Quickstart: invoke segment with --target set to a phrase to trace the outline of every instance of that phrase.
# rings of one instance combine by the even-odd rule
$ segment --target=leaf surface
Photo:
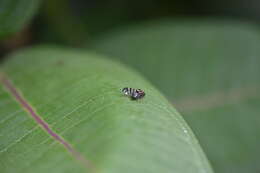
[[[137,73],[119,63],[114,62],[96,55],[77,50],[70,50],[59,48],[38,47],[25,50],[15,54],[2,66],[1,79],[0,102],[1,106],[0,113],[0,168],[2,173],[17,172],[51,172],[55,173],[64,172],[83,172],[128,173],[161,172],[210,173],[211,169],[198,143],[184,121],[167,100],[148,82]],[[120,90],[124,87],[142,88],[147,93],[143,99],[133,101],[122,95]]]

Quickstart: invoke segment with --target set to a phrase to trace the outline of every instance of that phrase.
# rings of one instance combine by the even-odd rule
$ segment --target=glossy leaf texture
[[[181,117],[167,100],[148,82],[138,73],[121,64],[84,51],[53,47],[38,47],[24,50],[10,56],[1,69],[0,112],[0,168],[2,173],[21,172],[47,172],[51,173],[68,172],[131,173],[159,173],[179,172],[188,173],[208,173],[212,172],[207,160],[192,132]],[[134,101],[123,95],[120,90],[124,87],[142,88],[147,94],[143,99]],[[41,124],[31,117],[34,113],[48,125],[50,130],[41,127]],[[33,113],[26,107],[26,103],[32,109]],[[19,94],[24,101],[19,100]]]
[[[94,41],[93,49],[98,52],[117,59],[126,64],[131,66],[140,72],[165,94],[182,114],[194,131],[199,140],[211,163],[216,173],[242,173],[246,172],[257,173],[260,169],[259,161],[260,152],[259,148],[260,144],[260,115],[260,38],[259,27],[255,25],[241,22],[230,21],[210,20],[180,19],[182,20],[174,20],[154,21],[140,25],[125,27],[102,35]]]
[[[22,29],[30,20],[36,12],[40,4],[41,0],[1,0],[0,3],[0,39],[4,38]]]

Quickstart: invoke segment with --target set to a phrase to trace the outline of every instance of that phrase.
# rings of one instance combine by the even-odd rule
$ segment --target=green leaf
[[[247,172],[256,173],[260,171],[259,158],[260,152],[259,148],[260,144],[260,128],[259,124],[260,120],[260,91],[260,37],[259,28],[253,25],[231,21],[206,20],[202,21],[194,20],[182,20],[150,22],[142,25],[119,29],[101,36],[94,43],[94,49],[99,52],[108,55],[121,61],[135,68],[145,76],[166,95],[182,114],[194,131],[211,162],[214,170],[220,173],[242,173]]]
[[[181,172],[186,173],[208,173],[212,172],[206,158],[203,153],[192,132],[181,117],[167,100],[148,82],[137,73],[120,64],[92,54],[77,50],[68,50],[64,48],[52,48],[40,47],[22,51],[11,56],[2,67],[0,97],[0,168],[2,173],[17,172],[51,172],[55,173],[62,172],[69,172],[142,173],[146,172],[155,173]],[[134,101],[122,95],[121,90],[124,87],[140,88],[146,91],[146,96],[142,99]]]
[[[1,0],[0,3],[0,30],[0,39],[1,39],[22,29],[29,21],[35,13],[36,12],[41,0]]]

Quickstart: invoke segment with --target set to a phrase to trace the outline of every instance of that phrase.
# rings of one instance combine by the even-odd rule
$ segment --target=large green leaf
[[[191,131],[181,117],[161,94],[137,73],[118,63],[101,58],[96,55],[74,50],[41,47],[23,51],[14,55],[2,66],[1,79],[0,102],[0,169],[2,173],[21,172],[68,172],[141,173],[167,173],[174,172],[193,173],[212,172],[202,151]],[[127,86],[144,89],[146,93],[145,98],[134,101],[122,95],[120,89]]]
[[[172,102],[182,113],[198,137],[216,172],[223,173],[242,173],[247,172],[254,173],[258,173],[260,169],[259,161],[260,152],[259,148],[260,144],[260,115],[260,36],[259,29],[257,26],[230,21],[204,20],[206,21],[190,20],[181,20],[177,21],[170,21],[152,22],[137,26],[120,29],[103,35],[94,42],[94,49],[99,52],[114,57],[138,70],[167,95]]]
[[[18,31],[24,27],[32,17],[35,13],[39,5],[41,0],[1,0],[0,3],[0,39],[6,36]]]

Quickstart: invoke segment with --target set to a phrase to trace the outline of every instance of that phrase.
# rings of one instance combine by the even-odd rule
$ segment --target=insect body
[[[127,88],[128,87],[124,88],[123,87],[122,91],[124,94],[124,95],[128,96],[132,99],[135,100],[143,98],[145,96],[145,92],[143,90],[139,89]]]

